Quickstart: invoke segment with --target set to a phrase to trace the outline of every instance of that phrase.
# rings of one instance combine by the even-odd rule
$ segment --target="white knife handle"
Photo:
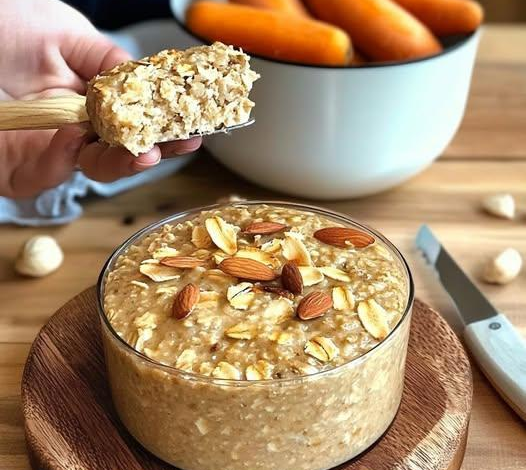
[[[520,417],[526,421],[526,343],[520,336],[508,319],[502,313],[496,316],[467,325],[464,331],[464,337],[467,345],[478,364],[488,379],[500,394]]]

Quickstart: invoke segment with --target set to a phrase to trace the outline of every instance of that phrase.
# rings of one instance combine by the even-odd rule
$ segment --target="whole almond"
[[[275,233],[283,230],[287,228],[287,226],[283,224],[274,222],[253,222],[244,229],[244,233],[249,234],[256,234],[263,235]]]
[[[234,257],[232,258],[228,258],[222,261],[218,266],[220,270],[229,275],[243,279],[258,281],[267,281],[274,280],[277,276],[273,270],[261,262],[248,258],[240,258]]]
[[[206,263],[203,260],[196,258],[188,256],[172,256],[168,257],[165,257],[160,260],[160,264],[167,266],[178,268],[193,268],[202,266]]]
[[[303,320],[310,320],[321,316],[334,305],[331,296],[321,291],[312,291],[303,298],[297,306],[296,313],[299,318]]]
[[[175,297],[172,308],[172,312],[173,316],[177,319],[182,319],[188,316],[191,312],[199,299],[199,287],[194,284],[190,283],[181,289]]]
[[[351,244],[358,248],[366,247],[374,243],[375,239],[367,233],[352,228],[344,227],[328,227],[316,231],[313,235],[317,240],[330,245],[343,248],[349,247]]]
[[[303,279],[299,269],[297,265],[293,262],[288,262],[282,267],[281,279],[283,287],[294,294],[298,295],[303,292]]]

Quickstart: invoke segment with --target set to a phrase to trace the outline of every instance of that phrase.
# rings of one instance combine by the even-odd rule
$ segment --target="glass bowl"
[[[369,233],[395,258],[405,276],[407,296],[405,310],[399,322],[386,338],[360,357],[326,371],[299,377],[255,381],[220,379],[181,370],[157,362],[132,348],[114,330],[104,311],[105,282],[119,257],[138,240],[168,223],[178,223],[192,218],[203,210],[220,209],[229,205],[217,205],[185,211],[157,222],[139,231],[123,243],[111,256],[104,266],[98,281],[98,303],[109,384],[117,413],[128,431],[148,450],[163,460],[184,470],[250,469],[283,470],[317,470],[328,469],[351,459],[370,447],[387,429],[396,415],[402,394],[406,353],[409,335],[414,290],[412,278],[406,262],[398,250],[382,235],[344,215],[316,207],[283,202],[252,201],[232,204],[251,205],[264,204],[314,213]]]

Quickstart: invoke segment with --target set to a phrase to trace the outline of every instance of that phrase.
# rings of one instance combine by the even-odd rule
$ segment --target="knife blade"
[[[494,307],[463,271],[427,226],[423,225],[416,236],[416,244],[438,275],[441,283],[455,304],[465,324],[464,335],[465,342],[481,369],[495,388],[521,418],[526,421],[526,343],[507,318]]]
[[[475,285],[462,270],[451,256],[442,246],[438,240],[427,226],[423,225],[417,234],[416,243],[428,261],[436,270],[442,284],[457,307],[465,324],[469,324],[481,320],[495,316],[499,313]]]

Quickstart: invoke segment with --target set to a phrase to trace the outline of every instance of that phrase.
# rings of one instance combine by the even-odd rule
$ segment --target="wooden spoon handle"
[[[65,124],[79,123],[89,121],[88,115],[86,111],[86,101],[85,96],[78,95],[74,95],[61,96],[38,100],[0,101],[0,130],[56,129]]]

